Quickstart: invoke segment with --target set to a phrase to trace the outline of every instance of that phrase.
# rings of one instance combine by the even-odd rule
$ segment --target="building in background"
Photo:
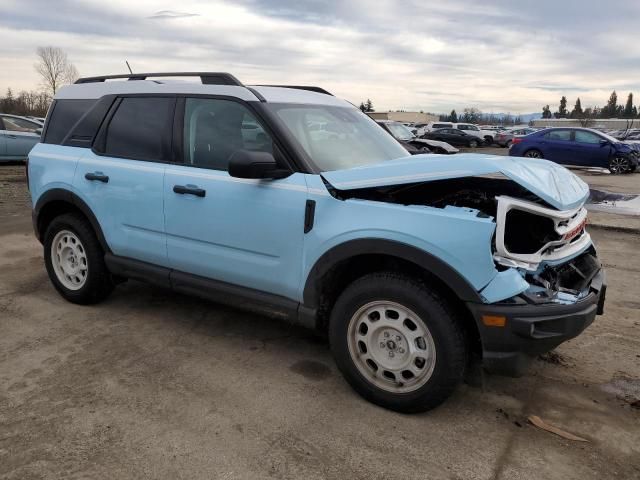
[[[433,114],[418,112],[411,112],[404,111],[400,112],[370,112],[366,113],[374,120],[391,120],[403,123],[409,122],[414,123],[427,123],[440,120],[438,116]]]

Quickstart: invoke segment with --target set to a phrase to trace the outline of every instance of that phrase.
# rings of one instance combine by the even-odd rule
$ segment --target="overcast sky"
[[[33,67],[37,46],[58,46],[66,51],[82,76],[126,73],[125,58],[136,71],[229,71],[245,83],[311,84],[321,86],[355,103],[370,97],[377,109],[421,109],[440,113],[473,105],[485,112],[527,113],[540,111],[547,102],[556,110],[560,95],[567,95],[570,108],[580,95],[583,106],[603,105],[614,88],[622,102],[632,90],[640,102],[640,0],[496,0],[474,1],[296,0],[175,1],[155,0],[0,0],[0,91],[38,88],[40,82]]]

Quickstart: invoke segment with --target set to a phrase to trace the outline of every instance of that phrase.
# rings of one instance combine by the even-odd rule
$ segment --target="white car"
[[[428,132],[440,129],[451,128],[462,130],[471,135],[473,135],[483,140],[489,145],[493,143],[495,134],[496,132],[488,130],[482,130],[477,126],[472,124],[466,123],[440,122],[431,122],[414,133],[419,137]]]

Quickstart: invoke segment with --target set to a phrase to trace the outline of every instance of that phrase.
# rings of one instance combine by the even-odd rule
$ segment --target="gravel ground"
[[[79,478],[138,478],[425,479],[640,479],[640,323],[638,235],[606,230],[593,230],[609,280],[606,313],[577,338],[535,363],[529,373],[520,379],[486,376],[484,389],[462,385],[449,401],[431,413],[409,416],[386,411],[361,400],[340,377],[325,343],[299,328],[131,281],[120,286],[106,302],[89,308],[66,303],[50,286],[42,261],[42,248],[31,233],[29,204],[21,167],[0,165],[0,479]],[[569,441],[528,424],[526,418],[532,414],[589,440],[585,443]]]

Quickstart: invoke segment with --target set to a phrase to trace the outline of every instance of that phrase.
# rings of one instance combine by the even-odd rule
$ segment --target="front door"
[[[606,168],[608,164],[610,152],[610,147],[608,142],[602,143],[603,138],[592,132],[580,130],[574,131],[574,147],[575,157],[573,163],[577,165],[601,167]]]
[[[165,166],[170,157],[171,135],[175,98],[163,97],[125,97],[117,100],[114,105],[115,111],[99,136],[95,148],[99,153],[90,150],[79,160],[74,179],[74,187],[94,213],[101,225],[106,240],[114,254],[166,267],[167,261],[163,206],[163,181]]]
[[[285,179],[273,180],[258,180],[234,178],[227,173],[229,158],[237,150],[256,150],[274,153],[274,145],[271,138],[248,108],[240,102],[225,99],[187,98],[185,102],[182,140],[184,164],[167,166],[164,184],[166,228],[169,261],[172,268],[179,271],[290,298],[295,300],[300,289],[305,208],[307,189],[304,175],[295,173]],[[248,124],[258,128],[246,128]]]

